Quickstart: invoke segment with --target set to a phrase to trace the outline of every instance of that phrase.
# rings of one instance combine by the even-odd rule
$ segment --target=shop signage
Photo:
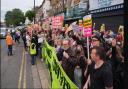
[[[106,7],[110,7],[111,6],[120,4],[124,3],[124,0],[89,0],[89,6],[90,6],[89,10],[93,10],[102,8]]]

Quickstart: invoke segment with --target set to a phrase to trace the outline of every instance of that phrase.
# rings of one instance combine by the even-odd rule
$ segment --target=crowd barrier
[[[55,48],[50,46],[47,42],[48,41],[45,41],[42,48],[42,53],[43,59],[44,59],[46,64],[48,67],[51,78],[51,84],[50,88],[55,89],[78,89],[78,88],[69,78],[64,71],[61,65],[58,60],[57,55],[56,57],[56,52]]]

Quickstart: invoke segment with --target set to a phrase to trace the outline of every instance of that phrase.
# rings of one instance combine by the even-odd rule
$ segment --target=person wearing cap
[[[92,36],[91,43],[91,47],[97,46],[101,46],[100,37],[96,36]]]
[[[106,59],[105,60],[110,67],[111,67],[113,75],[113,83],[114,89],[122,89],[122,82],[121,81],[123,80],[121,80],[123,76],[122,75],[123,71],[122,73],[122,68],[121,64],[123,64],[123,57],[120,52],[121,51],[118,52],[116,39],[112,38],[109,38],[108,42],[109,43],[105,43],[103,46],[105,49],[106,55]],[[99,43],[98,41],[96,42],[92,45],[97,45],[98,47]],[[97,37],[91,37],[94,39],[95,38],[96,40]],[[108,47],[107,48],[107,44],[110,46]]]

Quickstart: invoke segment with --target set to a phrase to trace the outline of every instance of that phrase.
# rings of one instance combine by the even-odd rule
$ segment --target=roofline
[[[38,9],[42,7],[46,0],[43,0],[42,4],[40,5]]]

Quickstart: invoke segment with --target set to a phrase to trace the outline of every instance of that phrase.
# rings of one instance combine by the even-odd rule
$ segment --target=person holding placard
[[[111,68],[108,64],[108,63],[105,62],[105,56],[106,56],[105,52],[103,48],[98,46],[94,46],[91,50],[91,60],[89,59],[87,59],[91,61],[87,63],[90,65],[88,66],[89,70],[89,75],[88,79],[83,88],[84,89],[113,89],[113,76]]]

